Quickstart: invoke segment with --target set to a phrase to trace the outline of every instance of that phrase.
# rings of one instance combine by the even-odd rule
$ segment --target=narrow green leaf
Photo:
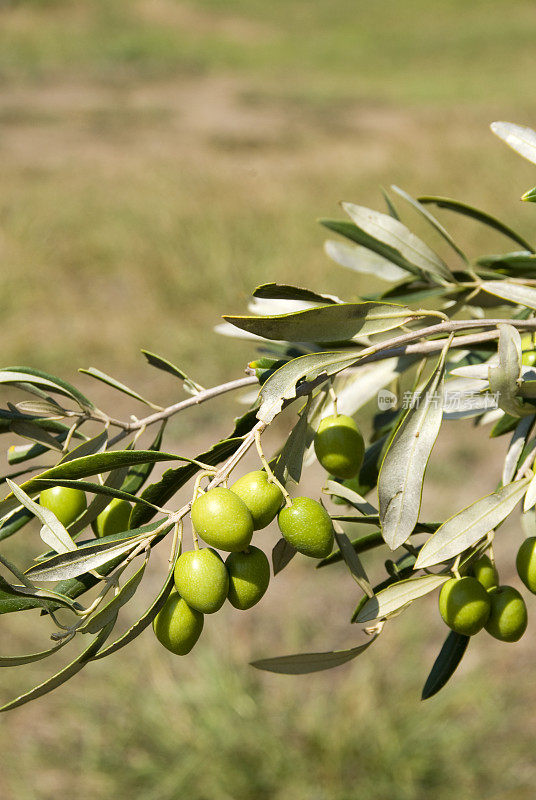
[[[394,329],[414,319],[426,316],[426,312],[412,310],[404,306],[371,302],[362,303],[343,303],[311,308],[296,312],[270,316],[224,316],[225,320],[236,327],[267,339],[290,341],[334,342],[351,340],[355,335],[366,336]]]
[[[461,202],[449,198],[433,196],[423,196],[418,198],[420,204],[434,204],[441,208],[449,210],[474,219],[494,229],[514,241],[522,247],[532,252],[535,252],[534,248],[522,237],[516,232],[502,222],[486,212]]]
[[[56,555],[31,567],[26,574],[34,580],[43,581],[59,581],[76,577],[101,566],[117,556],[125,554],[132,550],[146,538],[150,536],[158,524],[154,524],[142,529],[135,529],[113,538],[107,537],[81,545],[71,552]]]
[[[9,537],[17,532],[29,522],[34,516],[34,514],[24,507],[4,520],[0,526],[0,542]]]
[[[451,558],[456,556],[473,546],[504,520],[514,509],[524,495],[530,480],[526,478],[510,484],[487,496],[483,497],[445,521],[436,532],[424,545],[419,554],[415,567],[417,569],[433,566],[444,562]]]
[[[63,457],[59,463],[63,464],[74,460],[105,451],[108,439],[108,431],[105,429],[96,436],[83,442],[76,447],[67,452]]]
[[[285,400],[290,400],[296,397],[296,386],[301,380],[305,379],[312,384],[325,380],[329,377],[356,363],[359,358],[361,350],[312,353],[293,359],[276,370],[266,381],[261,388],[260,393],[261,404],[257,414],[258,419],[270,424],[281,411]]]
[[[334,668],[354,659],[361,654],[375,641],[375,637],[362,645],[346,650],[299,654],[263,659],[251,662],[251,666],[261,670],[284,674],[306,674]]]
[[[340,302],[338,299],[330,295],[319,294],[311,290],[286,284],[270,283],[259,285],[253,292],[253,297],[269,299],[295,300],[323,304],[332,304]]]
[[[481,285],[481,289],[493,295],[501,298],[511,303],[533,309],[536,309],[536,289],[517,283],[511,283],[506,280],[500,280],[498,281],[484,281]]]
[[[89,619],[87,623],[79,628],[79,633],[96,633],[106,625],[117,617],[117,615],[122,606],[129,602],[136,592],[142,580],[146,566],[146,561],[139,568],[123,586],[110,602],[109,602]]]
[[[527,202],[536,202],[536,187],[533,187],[533,188],[524,193],[521,197],[521,200]]]
[[[6,711],[21,706],[30,701],[45,695],[68,680],[81,670],[93,656],[97,653],[112,631],[115,623],[115,619],[99,633],[91,643],[77,658],[53,676],[31,690],[0,707],[0,712]]]
[[[0,667],[7,667],[20,666],[38,661],[48,657],[64,647],[68,640],[64,640],[58,644],[46,650],[40,652],[18,656],[0,657]]]
[[[461,661],[469,643],[470,637],[451,631],[448,635],[427,679],[423,688],[421,699],[425,700],[431,697],[440,691],[452,676]]]
[[[277,541],[272,550],[272,564],[274,577],[288,565],[297,552],[294,547],[287,542],[283,537]]]
[[[417,266],[406,259],[399,250],[367,232],[356,225],[352,223],[342,220],[322,219],[318,221],[325,227],[332,231],[341,235],[360,246],[380,256],[385,260],[414,275],[421,277],[423,273]]]
[[[361,495],[344,485],[332,480],[328,480],[327,485],[327,493],[331,495],[344,499],[350,505],[358,510],[364,515],[373,515],[378,513],[378,510],[364,498]]]
[[[359,245],[331,239],[325,242],[324,249],[327,256],[341,266],[351,269],[358,273],[371,274],[380,279],[391,282],[397,282],[407,278],[408,272],[377,253]]]
[[[395,185],[391,185],[391,189],[409,203],[420,215],[424,217],[427,221],[453,249],[459,256],[463,262],[468,263],[468,260],[465,254],[454,241],[452,237],[440,222],[416,199],[402,189]]]
[[[29,496],[37,491],[37,479],[53,479],[57,478],[74,479],[82,478],[120,468],[142,463],[164,461],[184,461],[197,464],[196,460],[172,454],[153,451],[135,450],[126,450],[122,451],[109,451],[95,454],[60,464],[47,470],[36,477],[22,484],[21,487]],[[18,505],[18,501],[11,496],[7,496],[0,504],[0,518]]]
[[[156,410],[161,410],[161,407],[144,398],[137,392],[116,379],[97,369],[91,367],[87,369],[79,369],[79,372],[86,374],[104,383],[150,407]]]
[[[36,516],[41,522],[43,526],[41,530],[41,539],[58,553],[68,552],[76,549],[76,545],[63,525],[57,518],[55,514],[49,509],[41,506],[33,501],[23,490],[10,480],[6,479],[7,484],[19,502]]]
[[[21,437],[29,439],[40,444],[44,445],[46,449],[61,450],[61,445],[58,440],[45,430],[41,428],[31,421],[22,420],[12,422],[10,427],[13,432]]]
[[[277,479],[284,483],[291,480],[299,484],[301,477],[304,456],[314,437],[314,432],[308,422],[308,415],[311,403],[311,396],[300,414],[297,422],[294,426],[272,468]]]
[[[406,541],[415,527],[420,511],[424,478],[430,455],[440,430],[443,414],[443,386],[446,352],[445,350],[435,369],[424,388],[417,395],[415,401],[401,421],[385,454],[380,471],[378,481],[379,515],[384,539],[390,548],[394,550]]]
[[[525,126],[521,126],[513,123],[498,121],[491,124],[491,130],[497,137],[501,139],[510,147],[523,157],[533,163],[536,163],[536,132],[530,128]]]
[[[534,416],[526,416],[520,420],[515,430],[506,456],[504,461],[501,481],[503,485],[507,485],[513,481],[521,455],[527,443],[527,440],[534,423]]]
[[[516,395],[521,379],[521,361],[522,353],[520,333],[511,325],[503,324],[498,326],[500,331],[498,347],[499,364],[495,366],[490,366],[488,371],[490,390],[496,396],[499,407],[512,416],[521,416],[531,411],[523,408],[523,404]]]
[[[161,510],[160,509],[142,498],[121,490],[112,487],[108,485],[79,480],[51,479],[51,480],[36,478],[36,481],[41,489],[57,486],[61,486],[69,488],[77,488],[82,491],[113,498],[122,499],[132,503],[145,505],[157,511]]]
[[[174,571],[176,559],[171,565],[167,576],[165,582],[155,600],[139,619],[120,637],[98,653],[93,659],[96,660],[106,657],[121,649],[139,636],[145,629],[151,625],[154,619],[165,603],[174,586]]]
[[[149,463],[134,466],[129,469],[123,484],[119,487],[124,491],[133,494],[137,494],[146,482],[154,468],[154,462],[147,462]],[[154,440],[147,450],[160,451],[162,443],[165,427],[165,421],[161,426]]]
[[[341,555],[353,578],[367,596],[371,597],[373,593],[368,577],[359,557],[348,537],[341,529],[337,522],[334,523],[335,537]]]
[[[203,390],[202,386],[191,378],[181,369],[168,360],[158,355],[142,349],[142,352],[150,365],[169,373],[183,381],[184,388],[191,394],[196,394]]]
[[[350,541],[352,547],[356,553],[360,554],[376,548],[385,545],[380,529]],[[343,559],[341,552],[336,551],[331,554],[317,563],[316,568],[321,568],[336,563],[340,563]]]
[[[44,386],[50,390],[73,399],[84,409],[92,411],[96,408],[93,403],[73,386],[60,378],[32,368],[16,366],[12,367],[0,368],[0,383],[26,383],[32,385]],[[42,398],[47,400],[47,396],[41,393]]]
[[[361,623],[387,617],[417,599],[435,590],[449,579],[450,575],[425,575],[396,582],[376,594],[365,603],[356,618],[356,622]]]
[[[408,229],[404,224],[388,215],[360,206],[350,203],[342,203],[343,208],[355,224],[371,235],[395,249],[406,259],[424,272],[448,282],[453,280],[452,274],[445,263],[431,248]]]

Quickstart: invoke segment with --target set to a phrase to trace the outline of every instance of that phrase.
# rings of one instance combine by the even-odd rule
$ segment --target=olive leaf
[[[137,494],[149,477],[154,468],[154,462],[148,462],[144,464],[137,465],[130,467],[124,481],[119,487],[124,491],[133,494]],[[159,451],[161,448],[166,422],[165,420],[160,427],[154,440],[147,450]]]
[[[291,480],[298,484],[301,478],[304,456],[314,437],[314,431],[308,421],[308,417],[313,397],[309,396],[308,400],[301,412],[279,455],[272,466],[273,472],[277,479],[284,483]]]
[[[80,407],[87,411],[94,411],[95,407],[93,403],[73,386],[65,381],[57,377],[33,368],[16,366],[12,367],[0,368],[0,383],[15,384],[15,385],[26,384],[30,387],[35,386],[44,386],[50,390],[75,400]],[[40,392],[38,395],[44,399],[48,399],[47,395]]]
[[[518,463],[527,441],[529,435],[534,423],[534,416],[524,416],[519,422],[513,434],[507,454],[503,465],[502,484],[505,485],[511,483],[514,478]]]
[[[511,415],[518,417],[531,412],[531,409],[524,408],[522,403],[516,395],[518,389],[521,382],[521,363],[522,351],[520,334],[512,325],[502,324],[498,326],[500,331],[498,347],[499,365],[489,367],[489,383],[491,391],[497,398],[499,407]]]
[[[141,351],[146,358],[149,364],[178,378],[183,382],[183,388],[189,393],[194,395],[204,390],[202,386],[187,375],[184,371],[168,360],[158,355],[143,349]]]
[[[115,624],[115,618],[104,628],[100,632],[93,640],[87,648],[73,661],[50,678],[44,682],[35,687],[31,690],[0,707],[0,713],[5,711],[21,706],[30,701],[48,693],[68,680],[81,670],[98,651],[111,633]]]
[[[351,546],[357,554],[363,553],[376,548],[385,544],[380,530],[364,535],[349,542]],[[340,563],[343,559],[341,551],[335,551],[328,556],[317,563],[316,568],[320,568],[326,566],[336,563]]]
[[[260,316],[234,316],[224,315],[225,320],[238,328],[267,339],[293,342],[329,342],[350,340],[357,335],[366,336],[394,329],[414,319],[425,316],[428,312],[421,310],[414,311],[405,306],[388,303],[369,302],[343,303],[320,306],[285,314]]]
[[[378,513],[377,509],[359,494],[346,486],[333,480],[327,480],[326,492],[330,495],[344,499],[350,505],[364,515],[374,515]]]
[[[420,552],[415,565],[416,570],[442,563],[453,557],[458,555],[474,545],[502,522],[513,510],[524,495],[529,482],[528,477],[508,485],[491,494],[481,498],[445,521],[436,532],[423,546]]]
[[[531,309],[536,309],[536,289],[522,284],[512,283],[506,280],[499,280],[497,281],[484,281],[480,284],[480,288],[490,294],[514,304],[524,306]]]
[[[421,204],[434,204],[441,208],[446,209],[467,217],[474,219],[506,236],[524,248],[532,252],[535,252],[533,247],[519,234],[501,221],[486,212],[472,206],[450,198],[435,196],[421,196],[418,199]]]
[[[406,258],[402,254],[397,248],[381,238],[370,234],[369,232],[357,225],[344,220],[320,219],[319,221],[323,226],[336,233],[337,233],[374,254],[376,254],[386,261],[390,262],[406,272],[418,277],[422,277],[422,273],[421,269]]]
[[[449,579],[450,575],[425,575],[400,581],[399,581],[377,593],[365,603],[356,617],[355,622],[362,623],[386,617],[396,612],[415,600],[435,590]]]
[[[282,538],[277,541],[272,550],[272,564],[274,577],[288,565],[297,552],[295,548],[283,538]]]
[[[65,640],[44,651],[18,656],[10,656],[4,657],[0,656],[0,667],[7,667],[20,666],[38,661],[48,657],[64,647],[68,642],[67,638]]]
[[[351,649],[325,652],[297,654],[259,660],[251,662],[251,666],[261,670],[284,674],[306,674],[329,669],[339,666],[355,658],[364,652],[374,642],[375,636],[365,643]]]
[[[435,369],[425,386],[415,397],[413,403],[397,428],[384,457],[378,479],[379,516],[384,539],[390,548],[394,550],[406,541],[415,527],[420,511],[424,478],[429,458],[440,430],[443,413],[443,386],[445,361],[447,350],[445,349]]]
[[[491,123],[491,130],[497,137],[501,139],[510,147],[523,157],[533,163],[536,163],[536,132],[528,127],[501,121]]]
[[[452,237],[444,227],[425,207],[425,206],[402,189],[395,185],[391,185],[391,189],[413,207],[439,234],[452,248],[456,252],[463,262],[467,264],[468,260],[465,254],[454,241]]]
[[[105,429],[96,436],[83,442],[76,447],[67,452],[63,457],[59,463],[63,464],[73,460],[105,451],[108,438],[108,431]]]
[[[36,476],[40,479],[51,479],[55,478],[76,479],[98,474],[122,467],[127,467],[142,463],[164,461],[185,461],[191,464],[200,465],[196,460],[172,454],[152,451],[136,450],[126,450],[122,451],[110,451],[98,453],[57,465]],[[9,496],[0,502],[0,517],[2,517],[18,505],[18,502],[13,496]],[[38,485],[35,477],[22,484],[21,488],[29,495],[36,493]]]
[[[397,282],[407,277],[407,271],[401,268],[383,256],[362,246],[334,240],[326,240],[324,247],[325,253],[334,261],[340,265],[360,273],[371,274],[381,279],[391,282]]]
[[[319,294],[311,290],[286,284],[270,283],[259,285],[252,293],[253,297],[266,299],[287,300],[295,300],[320,304],[332,304],[342,302],[337,298],[331,295],[327,295]]]
[[[88,492],[107,497],[121,499],[131,503],[145,505],[157,511],[161,510],[158,507],[142,498],[119,489],[114,488],[109,485],[80,480],[52,479],[49,480],[40,478],[36,478],[36,484],[42,488],[49,488],[55,486],[60,486],[68,488],[77,488],[84,492]]]
[[[101,566],[117,556],[126,554],[152,535],[160,523],[154,523],[144,528],[140,528],[112,536],[104,537],[97,541],[93,540],[87,543],[83,543],[73,551],[53,556],[31,567],[25,574],[34,580],[45,581],[57,581],[76,577]]]
[[[358,360],[361,350],[352,350],[346,351],[325,352],[308,354],[293,359],[276,370],[265,382],[261,388],[259,396],[261,402],[257,414],[257,418],[269,425],[283,408],[284,401],[290,401],[296,397],[296,385],[305,378],[312,389],[315,383],[321,383],[330,376],[354,364]]]
[[[453,280],[452,274],[445,263],[431,248],[408,229],[404,224],[390,216],[367,208],[350,203],[342,203],[342,207],[352,220],[354,224],[368,233],[397,250],[407,261],[415,265],[424,272],[436,278],[449,282]]]
[[[147,563],[146,560],[138,569],[125,583],[113,598],[96,613],[82,626],[78,630],[79,633],[96,633],[116,617],[121,607],[130,601],[136,592],[140,584],[144,574]]]
[[[373,593],[372,588],[365,570],[357,553],[348,537],[343,531],[339,523],[333,522],[334,534],[340,553],[352,576],[356,582],[368,597],[372,597]]]
[[[421,699],[424,700],[428,699],[440,691],[452,676],[460,663],[469,643],[470,637],[451,631],[448,635],[434,663],[431,671],[426,681],[422,691]]]
[[[161,410],[161,407],[143,397],[137,392],[116,379],[97,369],[92,367],[86,369],[80,368],[79,372],[86,374],[108,385],[150,407],[155,410]]]
[[[48,449],[61,450],[62,448],[59,440],[33,422],[25,420],[21,420],[12,422],[10,427],[13,432],[21,437],[26,438],[43,445]]]
[[[16,484],[9,479],[6,479],[7,484],[20,503],[30,511],[40,520],[43,526],[40,533],[41,539],[58,553],[64,553],[76,549],[76,545],[66,529],[51,510],[36,503]]]
[[[165,581],[157,596],[151,605],[135,623],[123,634],[116,640],[95,655],[93,660],[97,660],[108,656],[124,647],[140,635],[152,622],[165,603],[174,586],[174,570],[177,559],[180,553],[180,547],[174,560],[171,564]]]
[[[530,481],[524,500],[523,509],[524,514],[529,511],[533,508],[536,503],[536,473]]]

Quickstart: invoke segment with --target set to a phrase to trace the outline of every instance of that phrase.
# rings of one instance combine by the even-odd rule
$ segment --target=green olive
[[[450,628],[458,633],[470,636],[474,635],[484,627],[490,615],[491,603],[490,597],[482,585],[476,578],[466,576],[459,578],[453,578],[444,583],[441,589],[439,597],[439,608],[442,618]]]
[[[527,609],[521,594],[512,586],[497,586],[488,591],[491,601],[491,612],[485,628],[494,638],[507,642],[514,642],[519,640],[525,632],[527,625]]]
[[[255,530],[263,529],[274,519],[281,507],[284,497],[278,486],[273,483],[269,482],[266,472],[262,470],[257,470],[246,474],[237,480],[230,488],[243,502],[250,512]]]
[[[153,630],[160,643],[175,655],[185,655],[189,653],[201,635],[204,623],[203,614],[189,606],[174,590],[167,599],[153,621]]]
[[[536,537],[528,537],[521,545],[518,551],[516,559],[516,566],[518,574],[523,583],[531,592],[536,594]]]
[[[220,556],[211,547],[185,552],[178,558],[174,572],[174,581],[178,592],[191,608],[203,613],[210,614],[219,610],[225,601],[229,587],[229,578],[227,570]]]
[[[125,499],[113,498],[109,504],[97,517],[91,525],[95,534],[99,538],[129,530],[129,523],[131,511],[131,506]]]
[[[257,604],[268,588],[270,577],[270,568],[268,560],[263,551],[251,544],[245,552],[237,553],[230,553],[226,560],[226,565],[229,575],[229,589],[228,596],[229,600],[234,607],[241,610],[246,610]]]
[[[497,586],[499,581],[498,571],[488,555],[483,553],[472,565],[472,572],[474,576],[482,585],[487,590]]]
[[[39,503],[42,507],[50,509],[64,526],[67,527],[73,522],[86,510],[87,506],[86,497],[83,491],[74,488],[68,487],[55,486],[44,490],[40,493]]]
[[[351,417],[344,415],[332,415],[321,420],[314,439],[314,448],[318,460],[325,470],[337,477],[345,479],[352,478],[358,474],[362,464],[364,455],[364,442],[363,437],[356,423]]]
[[[191,520],[196,531],[208,545],[222,550],[234,552],[244,550],[250,543],[253,532],[253,520],[247,507],[240,498],[229,489],[218,487],[210,490],[196,499],[192,505],[191,512]]]
[[[290,505],[283,508],[279,514],[278,523],[283,537],[300,553],[315,558],[323,558],[330,554],[334,541],[334,534],[332,522],[330,516],[320,503],[307,497],[296,497]]]
[[[532,334],[526,334],[521,337],[522,353],[522,364],[531,367],[536,365],[536,349]]]

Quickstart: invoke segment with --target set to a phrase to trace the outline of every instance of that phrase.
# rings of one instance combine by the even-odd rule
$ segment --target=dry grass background
[[[536,105],[531,87],[536,10],[531,2],[399,2],[259,0],[21,0],[0,3],[0,305],[4,364],[25,363],[74,379],[76,367],[94,365],[167,404],[177,396],[173,381],[143,365],[139,347],[161,352],[208,385],[241,373],[250,351],[243,344],[223,342],[211,331],[221,313],[242,310],[254,285],[280,279],[352,297],[364,291],[362,279],[327,262],[317,216],[336,216],[340,199],[380,207],[379,185],[399,184],[411,192],[456,196],[503,216],[530,236],[534,210],[516,200],[535,180],[530,168],[490,135],[487,124],[495,118],[534,124]],[[123,652],[91,667],[54,695],[0,719],[0,795],[7,800],[46,800],[68,793],[77,797],[215,800],[313,800],[463,798],[532,798],[534,785],[533,626],[519,645],[509,647],[481,635],[472,645],[452,688],[421,706],[418,692],[445,634],[432,601],[410,610],[363,659],[336,671],[300,679],[260,675],[246,665],[252,657],[292,650],[346,645],[357,635],[346,623],[356,599],[354,585],[341,569],[315,574],[310,565],[297,560],[276,580],[262,605],[247,615],[228,609],[207,622],[206,633],[190,659],[172,659],[148,633]],[[425,517],[449,514],[494,485],[503,444],[491,445],[469,427],[443,429],[425,494]],[[203,431],[224,432],[236,407],[229,399],[212,410],[190,412],[170,427],[170,445],[195,451],[209,439]],[[44,641],[31,614],[3,620],[3,653],[38,648]],[[444,217],[471,253],[493,251],[508,244],[483,229]],[[2,696],[7,697],[48,673],[47,663],[2,675]],[[512,577],[511,552],[521,535],[513,523],[498,542],[505,580]],[[123,399],[81,380],[81,385],[117,414],[134,411]],[[163,552],[136,606],[147,603],[166,561]],[[312,472],[305,488],[314,494],[320,477]],[[378,575],[382,562],[371,558],[366,565]]]

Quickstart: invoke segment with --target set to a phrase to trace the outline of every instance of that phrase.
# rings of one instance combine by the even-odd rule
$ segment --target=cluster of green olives
[[[314,558],[324,558],[333,549],[334,535],[331,518],[321,504],[307,497],[297,497],[281,508],[285,499],[280,487],[262,469],[247,474],[237,480],[230,488],[216,487],[196,498],[191,506],[191,521],[196,532],[208,546],[183,553],[178,558],[174,573],[174,589],[153,622],[153,629],[160,642],[174,654],[183,655],[189,652],[197,641],[203,629],[204,615],[218,612],[227,598],[236,609],[246,610],[257,604],[267,590],[270,579],[270,569],[268,559],[262,550],[251,544],[254,531],[265,528],[278,514],[278,524],[283,537],[299,552]],[[224,562],[216,549],[230,553]]]
[[[466,636],[472,636],[484,629],[495,638],[501,641],[512,642],[518,641],[523,635],[527,627],[528,618],[526,604],[518,590],[511,586],[499,584],[499,576],[495,565],[485,553],[473,563],[471,570],[472,574],[450,579],[442,586],[439,597],[439,607],[442,618],[451,629]],[[530,537],[524,541],[519,549],[516,560],[517,573],[524,584],[531,592],[536,594],[536,537]]]
[[[64,526],[68,527],[82,515],[87,507],[86,495],[82,490],[69,487],[56,486],[44,490],[40,493],[39,502],[41,506],[50,509]],[[92,523],[92,528],[95,534],[99,538],[128,530],[131,510],[131,505],[125,500],[114,497],[111,501]]]

